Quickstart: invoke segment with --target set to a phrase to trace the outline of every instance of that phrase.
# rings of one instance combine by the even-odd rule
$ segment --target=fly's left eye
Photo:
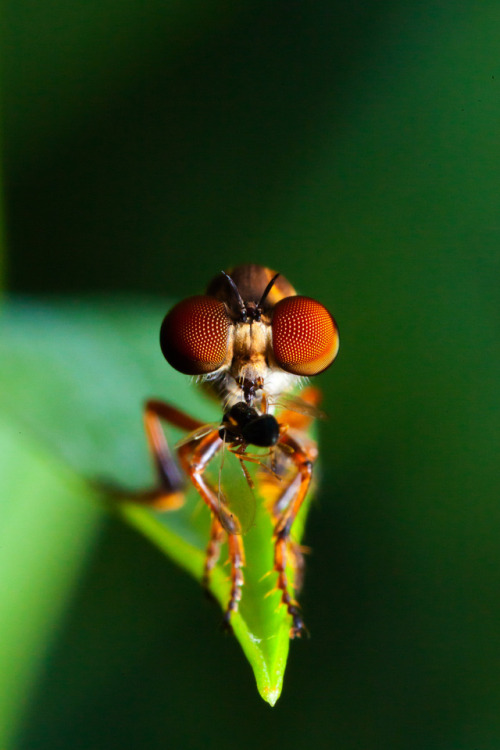
[[[184,374],[195,375],[207,374],[216,370],[224,363],[227,353],[229,323],[224,303],[210,296],[199,295],[181,301],[168,313],[163,322],[160,333],[160,346],[167,361],[176,369]]]
[[[338,330],[332,317],[323,305],[313,299],[302,296],[292,296],[280,300],[274,307],[272,325],[273,349],[276,362],[282,369],[297,375],[308,376],[316,375],[326,369],[336,357],[339,346]]]

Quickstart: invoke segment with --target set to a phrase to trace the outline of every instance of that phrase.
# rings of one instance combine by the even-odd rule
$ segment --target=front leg
[[[244,579],[242,571],[245,561],[240,523],[236,515],[227,508],[226,504],[219,501],[219,495],[205,480],[203,475],[209,463],[224,444],[220,437],[218,428],[213,428],[201,440],[198,434],[189,437],[178,447],[177,452],[181,466],[212,513],[210,538],[207,548],[202,582],[207,586],[211,573],[219,558],[221,544],[227,532],[231,575],[231,590],[224,620],[229,627],[231,613],[237,611]],[[181,506],[185,499],[185,481],[170,451],[162,426],[161,421],[193,433],[200,430],[204,424],[166,403],[155,399],[146,403],[144,418],[146,436],[158,479],[157,486],[152,489],[133,493],[120,493],[120,497],[131,501],[149,505],[161,511],[173,510]]]
[[[207,550],[207,556],[204,572],[206,583],[219,555],[220,543],[223,530],[227,533],[229,559],[231,570],[231,586],[230,595],[224,618],[226,625],[230,627],[231,614],[237,611],[244,579],[242,569],[245,563],[244,549],[241,534],[241,526],[237,517],[227,506],[224,500],[220,500],[219,495],[205,479],[204,474],[208,464],[218,451],[224,448],[224,443],[220,436],[218,427],[204,437],[193,450],[193,445],[189,442],[179,445],[178,454],[181,465],[202,498],[209,508],[212,514],[211,538]]]

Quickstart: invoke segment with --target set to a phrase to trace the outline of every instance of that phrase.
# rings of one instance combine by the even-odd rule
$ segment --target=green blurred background
[[[500,163],[500,7],[497,0],[447,2],[230,2],[105,0],[84,2],[7,0],[3,13],[3,134],[8,291],[25,295],[121,295],[138,307],[150,295],[172,298],[199,292],[219,269],[250,260],[282,271],[299,290],[324,302],[337,318],[342,336],[339,362],[319,379],[330,421],[320,427],[324,477],[305,540],[311,547],[303,603],[312,639],[292,644],[283,696],[272,711],[257,695],[251,673],[236,643],[217,632],[217,612],[204,602],[198,586],[134,532],[114,520],[104,521],[67,593],[28,693],[19,699],[16,747],[22,750],[76,750],[275,746],[355,749],[496,750],[500,747],[500,526],[498,466]],[[5,571],[15,589],[17,571],[13,566]],[[143,332],[157,348],[157,330]],[[28,536],[34,567],[41,564]],[[123,404],[136,417],[139,403]],[[134,440],[142,446],[140,418]]]

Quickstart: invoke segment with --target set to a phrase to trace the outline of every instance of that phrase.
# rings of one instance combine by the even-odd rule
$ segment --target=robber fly
[[[290,638],[300,636],[305,629],[300,609],[294,598],[287,576],[287,564],[295,571],[295,587],[299,585],[302,557],[299,546],[291,536],[294,522],[308,492],[318,451],[306,429],[315,415],[319,392],[305,386],[304,380],[329,368],[337,354],[339,343],[335,321],[323,305],[311,298],[299,295],[283,276],[259,265],[247,264],[217,275],[208,286],[206,294],[190,297],[178,303],[167,314],[161,326],[160,345],[167,362],[183,374],[199,377],[200,384],[219,400],[223,411],[220,423],[208,426],[171,405],[157,400],[148,401],[145,408],[145,429],[158,477],[156,489],[141,494],[143,499],[160,509],[172,510],[183,505],[186,482],[192,483],[211,513],[211,525],[204,566],[204,583],[208,584],[212,570],[219,560],[222,543],[227,539],[231,587],[224,620],[229,627],[232,613],[237,612],[244,582],[244,525],[237,511],[215,482],[208,479],[205,471],[215,456],[228,450],[236,456],[251,487],[253,481],[246,467],[248,461],[263,466],[279,487],[277,498],[269,509],[273,522],[274,567],[277,588],[292,620]],[[189,433],[176,446],[176,461],[170,451],[161,424],[162,420]]]

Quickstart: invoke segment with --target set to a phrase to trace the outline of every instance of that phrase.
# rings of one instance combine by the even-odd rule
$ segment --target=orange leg
[[[192,431],[199,428],[202,423],[184,414],[175,408],[158,400],[150,400],[145,403],[144,420],[145,429],[148,445],[153,461],[157,480],[154,487],[146,490],[132,491],[108,482],[102,482],[98,483],[99,488],[105,491],[109,499],[118,501],[123,500],[128,500],[141,504],[148,505],[160,511],[168,511],[177,509],[183,505],[185,500],[184,494],[185,480],[173,458],[161,426],[162,419],[176,427]]]
[[[211,460],[223,446],[223,442],[219,435],[218,428],[210,430],[202,440],[197,436],[186,440],[176,449],[181,466],[210,510],[212,515],[210,538],[207,548],[203,576],[203,585],[208,585],[211,572],[219,559],[220,546],[227,532],[228,538],[229,557],[231,568],[231,590],[224,620],[229,627],[231,613],[237,611],[244,579],[241,569],[245,562],[243,544],[241,537],[239,520],[227,507],[225,503],[220,501],[218,493],[205,481],[203,474]],[[160,510],[174,510],[184,503],[184,479],[169,449],[161,424],[161,419],[176,427],[193,432],[204,426],[202,422],[194,419],[174,407],[159,400],[149,400],[146,404],[144,418],[146,434],[159,482],[157,488],[126,495],[132,501],[148,504]]]
[[[211,573],[218,561],[220,556],[220,547],[225,538],[225,531],[220,522],[217,516],[213,515],[211,524],[210,539],[207,546],[202,583],[205,588],[208,588]]]
[[[185,482],[169,449],[161,424],[161,419],[176,427],[192,431],[200,427],[202,423],[192,418],[175,408],[161,401],[152,399],[146,402],[144,416],[145,431],[149,448],[153,459],[155,470],[158,480],[157,486],[151,489],[128,494],[128,498],[136,502],[149,505],[161,511],[176,510],[184,504],[184,488]]]
[[[290,537],[293,523],[305,499],[310,485],[316,452],[315,447],[312,443],[306,448],[300,444],[298,440],[289,434],[285,434],[281,441],[291,449],[290,459],[296,464],[298,473],[289,483],[275,505],[274,511],[280,514],[274,530],[275,547],[274,562],[274,570],[278,573],[277,587],[282,593],[281,602],[286,605],[288,612],[292,616],[293,624],[289,634],[291,638],[299,637],[306,631],[299,606],[290,593],[290,586],[286,572],[287,562],[293,562],[296,578],[296,589],[300,588],[302,579],[303,563],[301,548]]]
[[[231,512],[224,501],[220,499],[218,494],[205,480],[203,474],[209,462],[224,445],[223,441],[220,437],[218,429],[215,429],[194,446],[188,442],[180,446],[178,450],[179,459],[184,470],[191,480],[200,495],[211,511],[213,520],[211,540],[209,544],[205,571],[209,574],[218,553],[220,535],[223,528],[227,533],[229,558],[231,569],[231,586],[230,595],[225,614],[225,623],[229,628],[231,613],[237,611],[244,579],[242,569],[245,563],[243,542],[240,534],[241,530],[239,521],[235,514]]]

